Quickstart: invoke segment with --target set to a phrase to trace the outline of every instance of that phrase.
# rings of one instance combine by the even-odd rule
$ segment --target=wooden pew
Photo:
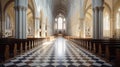
[[[0,39],[0,63],[2,63],[4,60],[8,60],[10,57],[9,57],[10,56],[10,53],[9,53],[10,51],[9,50],[10,50],[9,44],[6,41],[8,41],[7,39]],[[5,40],[7,40],[5,41]]]
[[[115,67],[119,66],[117,67],[120,67],[120,48],[119,48],[117,49],[116,50],[116,57],[115,64],[116,62]]]
[[[30,50],[34,48],[36,47],[34,46],[38,47],[37,46],[42,44],[45,39],[46,38],[35,38],[21,39],[7,38],[4,38],[0,39],[0,63],[1,63],[9,59],[21,54]]]
[[[71,39],[71,40],[80,46],[90,51],[100,57],[107,60],[107,61],[112,62],[114,66],[120,66],[120,40],[111,39],[107,40],[101,39]]]

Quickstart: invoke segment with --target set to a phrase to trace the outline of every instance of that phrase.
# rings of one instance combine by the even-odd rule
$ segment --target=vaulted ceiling
[[[61,13],[65,16],[66,16],[69,10],[68,5],[69,7],[69,1],[71,0],[53,0],[53,6],[52,4],[53,9],[52,12],[54,16],[59,15],[59,13]]]
[[[45,3],[42,3],[42,1],[46,2],[46,5],[50,7],[50,10],[53,17],[54,19],[58,14],[59,16],[59,13],[63,14],[65,17],[69,17],[67,16],[75,12],[77,6],[78,8],[77,7],[78,10],[82,8],[84,10],[80,10],[79,12],[84,14],[85,11],[91,8],[92,10],[91,6],[92,4],[92,0],[35,0],[40,2],[36,2],[38,3],[38,5],[43,6],[39,4],[43,4]],[[104,0],[107,5],[108,5],[111,10],[114,6],[119,0]],[[46,8],[48,7],[43,7]]]
[[[49,0],[49,3],[48,0],[43,0],[45,1],[40,0],[36,0],[37,4],[37,6],[44,6],[39,4],[45,4],[50,7],[51,11],[52,14],[54,18],[58,15],[60,14],[58,13],[64,14],[62,15],[67,16],[69,14],[71,7],[72,6],[73,6],[75,1],[78,1],[76,0]],[[46,6],[45,8],[47,8]],[[78,4],[78,6],[79,6],[79,5]],[[74,8],[73,7],[73,9],[74,9]]]

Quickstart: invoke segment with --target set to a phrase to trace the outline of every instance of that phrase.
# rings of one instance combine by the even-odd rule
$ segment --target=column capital
[[[98,11],[99,9],[99,7],[95,7],[94,9]]]
[[[92,8],[93,12],[95,12],[95,8]]]
[[[15,8],[14,6],[15,10],[27,10],[27,7],[21,6],[15,6]]]
[[[41,18],[37,17],[35,17],[33,18],[39,20]]]
[[[98,8],[100,9],[98,10],[103,11],[104,7],[103,6]]]
[[[80,21],[83,21],[85,19],[83,18],[79,18]]]
[[[98,11],[99,11],[99,7],[95,7],[94,9],[93,7],[93,12]]]

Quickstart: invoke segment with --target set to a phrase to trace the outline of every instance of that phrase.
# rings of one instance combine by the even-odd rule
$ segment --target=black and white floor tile
[[[112,67],[112,65],[108,63],[96,56],[82,48],[71,42],[61,37],[57,38],[55,41],[49,42],[47,42],[32,50],[28,52],[23,54],[23,55],[18,56],[3,64],[3,67]]]

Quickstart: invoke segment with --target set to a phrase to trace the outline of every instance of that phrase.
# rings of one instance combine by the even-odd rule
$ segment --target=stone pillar
[[[64,34],[64,20],[62,24],[62,29],[61,33]]]
[[[35,24],[36,20],[34,15],[33,18],[33,22],[32,20],[33,26],[32,33],[34,39],[36,33],[35,28],[36,25]],[[38,23],[38,25],[39,25],[39,24]]]
[[[47,37],[47,27],[48,27],[47,23],[48,23],[46,19],[45,28],[45,37]]]
[[[110,31],[111,35],[110,33],[111,37],[111,38],[115,38],[115,31],[116,33],[115,28],[116,27],[114,21],[115,23],[114,19],[115,20],[114,16],[114,12],[112,10],[110,18]]]
[[[103,39],[103,11],[104,7],[99,7],[99,39]]]
[[[99,37],[99,11],[98,7],[94,7],[96,8],[93,8],[93,37],[94,39],[98,39]]]
[[[93,33],[92,37],[95,39],[96,38],[95,35],[96,35],[95,30],[96,29],[95,26],[95,9],[93,7],[93,24],[92,22],[93,26],[93,32],[91,33]]]
[[[58,24],[56,20],[56,32],[55,32],[57,35],[58,31]]]
[[[40,22],[38,17],[36,17],[35,20],[35,37],[38,37],[36,38],[40,37]]]
[[[2,10],[1,17],[0,23],[1,21],[0,25],[1,23],[0,29],[1,27],[1,38],[5,38],[5,14]]]
[[[4,38],[5,36],[5,13],[2,9],[2,4],[1,6],[2,2],[0,0],[0,38]]]
[[[119,27],[117,31],[118,31],[117,34],[117,38],[120,39],[120,18],[119,20],[119,24],[118,22]],[[119,12],[119,17],[120,15],[120,10]]]
[[[2,38],[2,13],[1,2],[0,3],[0,38]]]
[[[96,39],[103,39],[103,8],[104,0],[92,0],[93,8],[93,38]]]
[[[58,24],[58,19],[57,22],[57,35],[59,33]]]
[[[96,39],[103,39],[103,8],[105,7],[96,7],[94,8],[93,9],[93,38]]]
[[[54,35],[56,33],[56,29],[57,25],[55,21],[54,23]]]
[[[63,32],[65,35],[65,27],[66,23],[65,25],[66,22],[64,20],[63,27]]]
[[[43,22],[42,20],[41,27],[41,37],[43,37],[44,33],[43,26]]]
[[[15,33],[16,33],[15,36],[17,39],[26,39],[27,37],[26,32],[27,34],[26,30],[27,32],[27,24],[26,26],[27,20],[26,21],[27,17],[26,19],[27,15],[26,13],[28,5],[28,0],[15,0],[15,24],[16,22],[15,27],[16,28]]]
[[[44,36],[45,38],[45,33],[46,29],[45,28],[46,28],[46,24],[44,23],[44,29],[42,30],[44,30],[43,34],[44,32]]]
[[[80,38],[84,38],[84,33],[85,35],[84,30],[84,19],[82,18],[80,18],[80,27],[79,25],[80,31]]]
[[[43,20],[42,24],[41,28],[42,26],[41,30],[43,31],[41,31],[42,33],[42,37],[45,37],[45,21]]]
[[[0,8],[0,37],[1,39],[2,37],[2,14],[1,13],[2,13]]]

